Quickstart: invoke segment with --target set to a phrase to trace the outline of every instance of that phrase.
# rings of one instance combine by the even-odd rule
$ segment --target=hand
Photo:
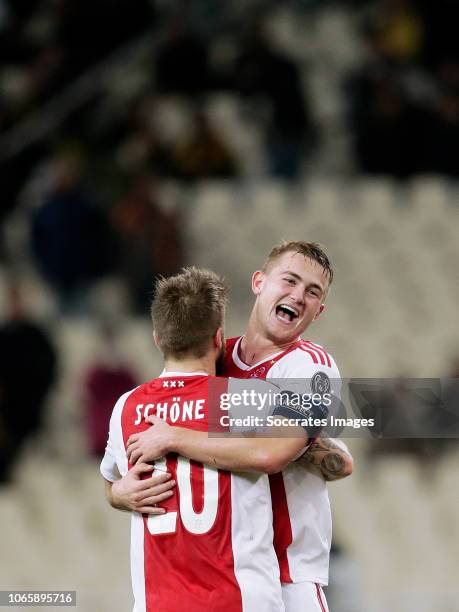
[[[170,426],[162,419],[155,416],[150,416],[145,420],[154,426],[140,433],[131,435],[127,442],[127,455],[131,464],[135,464],[139,461],[144,462],[153,461],[162,457],[169,452],[169,447],[172,435],[175,428]]]
[[[154,515],[159,514],[164,514],[166,510],[156,505],[172,496],[175,492],[171,490],[175,485],[175,481],[170,480],[171,474],[166,472],[159,472],[146,479],[142,479],[143,475],[153,470],[154,466],[143,463],[138,463],[119,480],[114,482],[111,488],[111,501],[112,505],[119,509],[135,511],[141,513]]]

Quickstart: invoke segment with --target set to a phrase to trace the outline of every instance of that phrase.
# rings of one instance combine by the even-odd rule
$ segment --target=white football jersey
[[[318,469],[314,472],[293,461],[283,472],[270,477],[273,509],[274,543],[279,562],[282,583],[309,581],[323,585],[328,585],[329,556],[332,532],[331,512],[326,482]],[[327,388],[336,398],[340,397],[341,383],[339,371],[332,357],[319,345],[300,339],[285,350],[271,356],[249,367],[239,358],[239,347],[241,338],[234,338],[227,341],[224,375],[248,379],[253,378],[268,379],[280,387],[301,393],[324,392]]]

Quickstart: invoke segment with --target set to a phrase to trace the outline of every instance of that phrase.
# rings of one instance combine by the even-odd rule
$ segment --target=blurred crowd
[[[248,175],[244,157],[208,110],[208,97],[221,92],[233,99],[248,129],[260,128],[265,175],[291,181],[301,178],[321,145],[322,128],[313,109],[310,78],[314,57],[305,58],[278,44],[266,22],[281,3],[304,25],[330,6],[344,10],[362,49],[359,61],[343,75],[339,85],[345,103],[344,121],[350,133],[356,171],[406,178],[417,172],[459,176],[459,65],[455,0],[376,0],[372,1],[244,0],[234,3],[140,0],[0,0],[0,84],[0,141],[16,147],[0,146],[0,263],[15,276],[17,250],[11,249],[4,229],[13,215],[20,215],[27,228],[20,248],[56,299],[60,313],[70,316],[90,313],[89,289],[106,277],[122,278],[131,314],[146,315],[152,295],[152,278],[177,272],[186,261],[182,192],[164,189],[170,182],[190,187],[204,179],[232,179]],[[45,332],[24,316],[18,291],[12,286],[8,299],[7,320],[1,328],[0,449],[6,480],[11,450],[40,426],[42,404],[56,376],[57,354]],[[115,71],[110,85],[99,85],[56,120],[56,126],[35,138],[14,141],[15,129],[26,121],[40,121],[40,112],[85,75],[123,51],[144,37],[148,50],[131,71]],[[93,454],[99,454],[113,397],[101,397],[108,385],[117,394],[135,384],[132,369],[113,358],[112,363],[95,363],[87,374],[88,432]],[[20,372],[30,380],[32,410],[25,429],[11,418],[21,411],[13,407]],[[112,330],[106,329],[102,333],[109,346]],[[432,452],[417,444],[414,452]],[[166,117],[164,109],[174,109],[175,115]],[[411,452],[410,444],[400,450]]]
[[[445,0],[434,2],[418,0],[385,0],[369,4],[361,18],[361,29],[365,47],[365,60],[347,84],[353,132],[355,139],[355,151],[360,169],[369,173],[393,175],[402,178],[418,173],[440,173],[457,177],[459,173],[459,46],[455,32],[458,6],[456,2]]]
[[[35,439],[45,424],[51,398],[62,380],[62,362],[66,360],[59,347],[59,341],[52,327],[44,324],[31,314],[23,288],[12,278],[6,287],[5,315],[0,319],[0,486],[9,484],[14,480],[16,467],[20,462],[26,443]],[[120,322],[103,319],[94,328],[94,349],[91,358],[73,376],[79,383],[78,398],[80,414],[77,421],[81,423],[85,451],[89,457],[100,458],[104,455],[110,417],[115,403],[122,394],[136,386],[139,382],[137,370],[119,347]]]
[[[245,0],[230,6],[226,3],[140,0],[133,5],[126,0],[113,3],[103,0],[4,0],[0,5],[0,47],[3,60],[1,69],[0,138],[14,136],[15,127],[38,113],[78,78],[143,36],[149,41],[148,53],[135,67],[139,74],[135,85],[130,87],[128,70],[114,73],[126,83],[119,83],[120,100],[95,86],[81,104],[71,107],[59,121],[56,128],[2,155],[0,224],[17,207],[28,213],[33,263],[56,294],[63,312],[80,309],[76,299],[93,281],[114,273],[124,277],[134,312],[142,312],[150,297],[150,278],[176,271],[184,262],[184,240],[178,202],[164,201],[161,188],[167,180],[189,185],[203,179],[247,176],[244,161],[206,105],[209,95],[225,92],[235,100],[247,127],[261,127],[265,174],[292,181],[301,176],[321,142],[321,130],[311,106],[308,63],[279,44],[267,23],[278,5],[268,1]],[[348,2],[288,2],[284,5],[305,25],[329,6],[341,7],[362,43],[359,65],[343,75],[340,85],[345,94],[345,114],[352,138],[356,168],[368,173],[406,177],[417,172],[459,174],[459,70],[453,1],[386,0]],[[0,257],[8,262],[8,253],[0,236]],[[165,115],[175,108],[175,118]]]

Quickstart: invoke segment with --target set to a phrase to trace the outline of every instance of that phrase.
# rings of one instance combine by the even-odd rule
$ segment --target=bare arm
[[[338,480],[346,477],[352,474],[353,468],[353,459],[346,445],[340,439],[339,441],[331,438],[320,438],[319,436],[299,460],[306,466],[316,466],[322,474],[325,480],[330,481]]]
[[[268,473],[275,473],[280,471],[301,452],[307,442],[306,432],[300,428],[287,427],[283,429],[276,429],[280,437],[209,437],[208,432],[198,432],[188,429],[170,426],[161,419],[152,416],[147,419],[154,426],[141,433],[132,435],[128,441],[127,452],[131,463],[151,461],[165,455],[169,452],[176,452],[188,458],[222,469],[233,471],[252,471]]]

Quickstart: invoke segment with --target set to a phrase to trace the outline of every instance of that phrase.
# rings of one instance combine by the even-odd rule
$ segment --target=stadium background
[[[320,241],[328,249],[337,273],[326,311],[309,336],[333,353],[344,377],[438,377],[459,375],[458,282],[459,65],[454,30],[457,2],[401,0],[357,1],[210,2],[74,0],[0,1],[1,68],[0,135],[1,176],[0,305],[3,321],[0,333],[0,448],[2,462],[0,496],[0,589],[77,589],[80,611],[130,610],[129,517],[107,507],[97,467],[110,393],[160,372],[160,358],[153,348],[147,311],[154,275],[171,273],[184,264],[204,265],[225,274],[233,287],[226,335],[242,332],[252,303],[248,280],[273,244],[284,238]],[[329,486],[335,525],[329,605],[334,612],[425,612],[458,610],[458,446],[450,441],[354,441],[349,442],[356,461],[353,478]]]

